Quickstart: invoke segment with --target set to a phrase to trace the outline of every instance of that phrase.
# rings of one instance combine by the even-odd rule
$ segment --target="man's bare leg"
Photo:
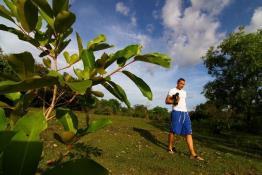
[[[185,139],[186,137],[186,140],[190,154],[193,156],[197,155],[196,154],[194,149],[192,135],[190,134],[191,135],[186,135]]]
[[[199,160],[205,160],[199,156],[198,157],[194,149],[193,143],[192,134],[190,134],[185,136],[186,140],[190,154],[192,158],[195,158]]]
[[[171,150],[172,150],[174,142],[174,133],[170,132],[169,134],[168,141],[169,142],[168,149]]]

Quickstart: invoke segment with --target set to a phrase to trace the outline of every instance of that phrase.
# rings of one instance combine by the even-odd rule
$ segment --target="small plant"
[[[54,134],[55,139],[69,147],[74,145],[82,136],[102,128],[111,123],[109,119],[103,119],[87,123],[86,127],[82,128],[78,128],[78,119],[75,113],[67,107],[74,99],[78,99],[83,106],[93,106],[96,98],[105,96],[102,92],[93,90],[93,86],[100,84],[118,99],[123,102],[129,107],[130,105],[125,92],[122,87],[111,80],[111,76],[117,73],[122,73],[132,80],[137,86],[145,97],[152,101],[153,96],[150,88],[143,80],[132,73],[123,68],[138,61],[156,64],[166,68],[170,67],[171,59],[166,55],[158,53],[141,54],[142,45],[130,45],[112,54],[105,53],[99,58],[95,58],[94,52],[103,50],[114,47],[106,42],[106,36],[101,34],[89,42],[84,46],[80,35],[76,32],[76,37],[78,45],[78,52],[70,55],[65,49],[70,42],[69,36],[72,34],[73,30],[72,26],[77,18],[70,10],[69,0],[52,0],[52,7],[47,0],[3,0],[5,5],[0,5],[0,16],[12,22],[17,27],[11,27],[0,23],[0,30],[12,33],[22,40],[29,43],[37,48],[40,52],[39,57],[42,58],[42,64],[47,70],[47,74],[41,74],[35,70],[35,59],[30,52],[25,52],[8,55],[6,59],[16,76],[9,76],[2,72],[0,73],[3,81],[0,81],[0,95],[13,102],[10,104],[1,101],[0,116],[0,174],[7,175],[32,175],[36,173],[43,148],[43,143],[40,139],[40,133],[48,127],[48,121],[51,119],[56,119],[61,123],[64,128],[63,132]],[[69,174],[109,174],[106,169],[91,159],[85,158],[72,160],[59,164],[54,167],[43,172],[44,175]],[[30,105],[37,95],[37,91],[47,87],[52,88],[52,96],[50,104],[46,102],[43,93],[43,111],[29,111]],[[64,93],[65,89],[72,92],[72,97],[62,106],[57,107],[57,103]],[[77,79],[67,73],[60,73],[66,69],[72,67],[79,62],[83,62],[83,69],[79,69],[73,68]],[[67,64],[64,68],[56,63],[62,53]],[[117,62],[118,68],[111,72],[107,72],[108,67]]]

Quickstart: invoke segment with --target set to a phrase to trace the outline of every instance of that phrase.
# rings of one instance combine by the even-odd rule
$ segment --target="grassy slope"
[[[185,141],[182,137],[176,137],[176,147],[178,151],[175,155],[171,155],[166,152],[167,132],[163,130],[163,126],[158,123],[154,123],[142,119],[117,116],[111,117],[113,124],[97,132],[84,137],[80,142],[93,147],[97,150],[102,150],[101,156],[91,156],[104,166],[109,169],[112,174],[117,175],[125,174],[128,175],[134,174],[141,175],[158,175],[195,174],[258,174],[262,173],[261,149],[259,150],[244,148],[245,143],[241,143],[240,149],[234,149],[234,145],[237,145],[241,138],[233,139],[228,136],[220,138],[209,135],[200,134],[200,131],[195,132],[195,145],[199,154],[203,156],[207,161],[201,162],[190,160]],[[63,151],[64,147],[54,142],[51,135],[57,126],[53,125],[44,135],[44,139],[48,141],[45,147],[45,159],[42,160],[42,164],[48,160],[57,156],[59,151]],[[252,136],[251,140],[256,145],[261,148],[261,137],[256,136]],[[102,117],[106,116],[93,116],[92,119]],[[83,115],[79,113],[80,118]],[[54,143],[58,145],[54,147]],[[250,138],[251,136],[245,136]]]

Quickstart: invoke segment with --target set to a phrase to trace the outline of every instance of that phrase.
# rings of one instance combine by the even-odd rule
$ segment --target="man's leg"
[[[187,135],[185,136],[189,151],[192,156],[195,156],[196,155],[193,144],[192,134]]]
[[[168,139],[169,145],[168,146],[168,150],[172,150],[174,142],[174,133],[170,132],[169,133]]]
[[[203,161],[204,159],[196,154],[195,150],[194,149],[193,143],[192,134],[187,135],[185,136],[186,138],[187,143],[189,151],[191,155],[190,158],[193,159],[199,160]]]

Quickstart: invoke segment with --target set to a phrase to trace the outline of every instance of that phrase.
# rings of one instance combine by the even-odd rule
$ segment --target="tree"
[[[157,120],[164,120],[168,119],[170,115],[167,108],[159,107],[161,106],[157,106],[153,108],[154,109],[149,110],[149,115],[150,119]]]
[[[213,80],[205,85],[203,93],[209,100],[213,102],[221,109],[228,110],[232,110],[239,114],[244,114],[248,124],[253,119],[252,116],[257,116],[260,108],[261,110],[262,94],[262,52],[261,48],[262,38],[262,31],[260,30],[254,33],[245,33],[243,29],[238,30],[240,31],[230,34],[217,48],[211,47],[204,57],[204,64],[208,70],[208,73],[216,79]]]
[[[152,101],[153,95],[151,89],[143,80],[132,73],[124,69],[129,65],[139,61],[155,64],[166,68],[170,67],[171,58],[165,54],[155,53],[141,54],[142,46],[136,44],[128,46],[114,53],[104,53],[101,57],[96,58],[94,53],[103,50],[114,47],[106,42],[106,36],[102,34],[89,41],[84,47],[81,36],[76,31],[76,38],[78,46],[78,52],[70,55],[65,49],[71,40],[69,38],[73,31],[72,27],[76,19],[75,14],[70,11],[70,7],[69,0],[52,0],[52,7],[47,0],[4,0],[4,5],[0,4],[0,16],[13,23],[16,27],[11,27],[0,23],[0,30],[14,34],[21,40],[29,43],[40,51],[39,56],[42,60],[42,65],[48,70],[46,73],[38,70],[35,65],[36,61],[29,51],[8,55],[6,59],[8,64],[12,69],[17,77],[6,77],[4,81],[0,81],[0,95],[3,95],[14,102],[13,106],[1,102],[1,104],[6,110],[0,109],[0,130],[2,134],[0,140],[5,142],[1,146],[0,155],[0,170],[4,170],[3,174],[8,174],[31,175],[35,174],[42,153],[43,143],[40,139],[40,135],[48,126],[48,121],[52,119],[56,119],[60,122],[64,129],[61,133],[55,133],[53,138],[67,146],[69,152],[81,137],[87,134],[95,131],[111,123],[109,119],[103,119],[89,123],[84,128],[79,128],[77,115],[66,106],[77,99],[82,106],[93,107],[97,98],[103,97],[103,92],[95,91],[93,87],[99,84],[103,86],[118,99],[123,102],[129,107],[130,104],[123,88],[111,80],[111,76],[117,73],[123,73],[126,77],[131,79],[137,86],[145,97]],[[91,174],[109,174],[106,169],[91,159],[79,159],[65,162],[58,166],[48,170],[44,173],[45,175],[54,174],[67,174],[74,169],[74,173],[79,175],[88,172]],[[36,97],[38,89],[49,87],[52,91],[50,103],[46,103],[44,96],[43,99],[43,110],[39,111],[30,111],[29,108],[32,102]],[[67,73],[61,74],[63,70],[73,67],[78,62],[83,62],[83,69],[73,69],[77,79]],[[63,97],[64,89],[71,90],[71,97],[62,106],[58,105],[59,99]],[[62,53],[67,64],[64,68],[58,65],[58,60]],[[119,66],[111,72],[106,71],[114,62]]]
[[[4,54],[2,49],[0,46],[0,81],[1,81],[11,78],[17,79],[18,78],[15,73],[12,69],[10,65],[8,63],[6,57],[7,59],[7,55]]]
[[[148,110],[146,106],[144,105],[135,105],[134,108],[133,117],[145,118],[148,119],[149,118],[148,114]]]

